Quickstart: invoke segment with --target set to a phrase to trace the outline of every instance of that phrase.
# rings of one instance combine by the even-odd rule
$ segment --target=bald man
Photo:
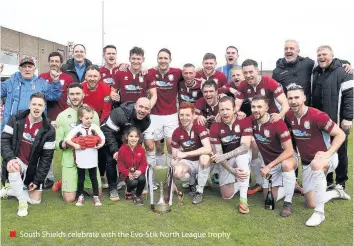
[[[105,149],[107,158],[106,173],[108,181],[110,193],[110,200],[115,201],[121,200],[119,198],[117,187],[117,178],[116,161],[117,157],[115,154],[119,149],[122,143],[122,136],[127,128],[134,126],[138,128],[144,135],[144,139],[151,139],[148,135],[154,132],[147,130],[151,123],[149,114],[151,109],[151,104],[149,99],[145,97],[140,97],[135,104],[135,102],[127,102],[122,104],[117,108],[113,109],[111,113],[104,123],[103,123],[101,128],[106,138],[106,144]]]

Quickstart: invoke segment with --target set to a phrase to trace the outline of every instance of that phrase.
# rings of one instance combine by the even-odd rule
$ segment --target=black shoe
[[[283,207],[283,208],[280,213],[280,216],[285,217],[287,217],[291,215],[292,213],[292,203],[288,202],[284,202]]]
[[[43,189],[50,189],[54,184],[54,180],[50,179],[46,179],[43,185]]]
[[[196,192],[196,185],[189,185],[189,194],[190,196],[194,196]]]

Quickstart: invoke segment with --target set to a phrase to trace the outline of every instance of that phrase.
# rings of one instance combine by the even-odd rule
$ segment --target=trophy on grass
[[[158,194],[157,193],[158,200],[157,202],[153,202],[154,200],[152,196],[151,200],[152,198],[152,208],[153,212],[159,213],[162,214],[170,212],[171,210],[170,206],[172,205],[172,201],[173,179],[173,168],[170,167],[166,165],[162,166],[157,166],[153,167],[154,175],[155,173],[155,178],[158,183],[159,187]],[[167,189],[167,199],[165,199],[165,194]]]

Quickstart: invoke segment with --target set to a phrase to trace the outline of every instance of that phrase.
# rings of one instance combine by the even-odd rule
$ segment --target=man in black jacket
[[[74,54],[74,58],[68,60],[67,63],[62,65],[61,70],[66,73],[70,74],[75,82],[83,82],[85,79],[86,68],[92,65],[91,61],[85,58],[86,54],[86,49],[84,45],[80,44],[76,44],[73,49]]]
[[[46,106],[44,95],[40,93],[35,93],[30,96],[29,110],[22,111],[12,116],[7,123],[1,136],[1,155],[3,159],[3,168],[2,179],[4,180],[8,178],[9,182],[0,192],[1,197],[14,196],[19,200],[18,216],[26,216],[28,213],[28,202],[32,204],[38,204],[41,202],[42,190],[42,185],[48,173],[53,157],[55,146],[55,130],[45,116],[43,112]],[[23,180],[21,177],[23,174]]]
[[[328,114],[331,119],[340,126],[347,136],[345,141],[338,150],[339,163],[336,172],[336,183],[343,186],[345,189],[345,183],[348,179],[348,158],[347,153],[349,132],[352,127],[353,111],[353,89],[354,83],[352,74],[347,74],[340,61],[333,59],[333,52],[330,46],[320,46],[317,50],[317,61],[319,65],[313,70],[312,97],[312,106]],[[333,174],[329,174],[327,178],[328,187],[332,187],[333,181]]]
[[[303,57],[299,56],[300,49],[297,41],[293,40],[286,40],[284,48],[284,58],[280,58],[276,63],[276,67],[273,71],[272,78],[282,85],[284,91],[287,95],[287,86],[292,83],[295,83],[302,86],[307,99],[306,105],[310,105],[311,91],[311,78],[315,63],[314,60],[307,57]],[[341,63],[347,73],[352,73],[350,64],[346,61],[341,61]]]
[[[136,103],[132,102],[128,102],[124,103],[117,108],[112,111],[110,115],[102,125],[101,128],[106,138],[106,143],[104,151],[106,152],[106,173],[108,181],[110,192],[110,197],[115,197],[115,194],[118,193],[117,188],[117,174],[116,165],[117,153],[122,143],[122,137],[126,129],[132,126],[136,127],[144,134],[144,138],[146,138],[146,134],[151,134],[152,132],[149,127],[151,122],[149,115],[151,108],[150,99],[143,97],[138,99]]]

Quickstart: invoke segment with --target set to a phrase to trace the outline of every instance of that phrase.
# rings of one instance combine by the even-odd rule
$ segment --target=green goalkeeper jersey
[[[63,150],[59,147],[60,142],[64,140],[72,129],[78,125],[77,112],[78,111],[72,108],[68,108],[59,114],[55,122],[56,126],[56,149],[58,150],[62,150],[62,157],[61,163],[63,167],[72,167],[75,165],[74,162],[73,148],[71,146],[67,149]],[[100,123],[98,115],[95,111],[94,113],[93,124],[99,125]]]

